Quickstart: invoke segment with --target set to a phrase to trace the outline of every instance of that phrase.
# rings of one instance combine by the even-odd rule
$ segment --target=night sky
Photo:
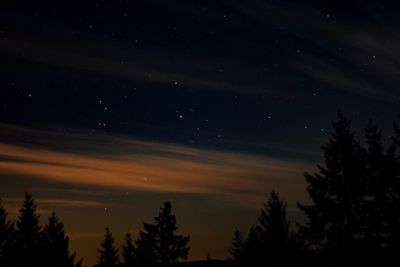
[[[328,140],[332,120],[339,109],[352,120],[354,129],[361,138],[369,117],[384,131],[384,137],[389,141],[392,122],[398,119],[400,98],[400,1],[334,1],[289,0],[207,1],[184,0],[109,1],[1,1],[0,11],[0,196],[11,217],[16,217],[24,192],[28,191],[34,195],[43,222],[54,209],[64,222],[74,248],[87,266],[94,263],[98,244],[106,226],[110,227],[120,245],[127,230],[137,235],[143,221],[150,221],[164,201],[171,200],[181,233],[192,235],[190,259],[225,258],[235,225],[245,232],[255,220],[271,189],[276,189],[287,202],[291,219],[301,222],[305,219],[296,207],[296,201],[307,201],[303,171],[312,172],[323,157],[319,147]]]

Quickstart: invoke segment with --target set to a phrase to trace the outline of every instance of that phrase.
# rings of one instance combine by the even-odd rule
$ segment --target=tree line
[[[56,266],[63,267],[80,267],[82,264],[82,260],[76,261],[76,253],[69,253],[69,238],[65,233],[63,224],[54,212],[50,216],[47,223],[42,227],[39,223],[39,216],[36,210],[36,205],[31,195],[26,193],[22,206],[19,211],[19,215],[17,221],[11,221],[7,219],[7,213],[2,205],[0,205],[0,266],[9,267],[52,267]]]
[[[165,202],[158,215],[154,219],[154,223],[143,223],[144,229],[139,232],[139,236],[137,240],[132,239],[132,234],[128,232],[125,237],[125,241],[121,248],[121,260],[119,256],[119,249],[115,247],[113,235],[107,226],[106,232],[100,246],[97,250],[99,253],[98,262],[94,267],[111,267],[115,266],[128,267],[144,267],[159,266],[166,267],[172,265],[181,259],[186,260],[188,256],[190,236],[177,235],[175,232],[178,228],[176,225],[176,217],[172,212],[172,206],[170,202]]]
[[[298,203],[298,208],[307,216],[308,224],[297,224],[294,230],[290,226],[286,211],[286,203],[280,199],[278,192],[272,191],[258,218],[258,224],[250,228],[246,236],[236,229],[233,236],[230,252],[233,259],[233,266],[352,266],[391,266],[394,262],[399,263],[400,247],[400,127],[394,124],[390,143],[385,146],[382,139],[382,133],[374,123],[370,120],[365,130],[365,142],[358,141],[351,127],[351,122],[339,112],[336,119],[332,124],[332,130],[329,141],[321,147],[324,157],[324,165],[317,165],[318,172],[305,174],[307,189],[311,200],[310,204]]]
[[[39,224],[39,218],[34,201],[31,194],[26,193],[17,220],[13,221],[7,219],[7,213],[0,202],[0,267],[82,267],[82,260],[76,260],[76,253],[69,253],[69,239],[64,230],[64,225],[53,211],[47,222],[43,227]],[[120,250],[116,246],[112,233],[108,227],[98,249],[98,262],[93,267],[145,267],[158,266],[167,267],[181,259],[186,260],[188,256],[190,236],[177,235],[176,217],[172,212],[172,206],[170,202],[165,202],[158,215],[154,219],[154,223],[143,223],[144,230],[140,231],[138,239],[134,240],[131,233],[126,233],[125,240]]]
[[[384,144],[381,131],[370,120],[365,131],[365,141],[358,140],[351,128],[351,122],[338,112],[337,118],[332,124],[332,129],[328,142],[321,147],[324,157],[324,165],[317,165],[317,173],[305,173],[310,203],[298,203],[298,207],[308,219],[306,224],[292,224],[287,217],[286,202],[281,199],[278,192],[272,190],[258,217],[258,224],[250,227],[245,235],[236,228],[229,251],[231,257],[230,262],[233,267],[257,266],[345,266],[352,264],[359,266],[383,266],[398,261],[400,253],[400,127],[395,123],[389,144]],[[40,226],[35,204],[31,195],[27,193],[16,221],[10,221],[4,208],[0,204],[0,266],[13,267],[48,266],[59,267],[80,267],[83,260],[76,260],[76,254],[69,251],[69,240],[64,231],[64,225],[53,211],[46,225]],[[98,261],[96,267],[128,266],[133,267],[169,266],[188,257],[190,236],[176,235],[177,228],[175,216],[170,202],[165,202],[153,223],[144,223],[135,241],[131,233],[127,233],[123,244],[119,249],[115,244],[112,233],[108,227],[98,249]]]

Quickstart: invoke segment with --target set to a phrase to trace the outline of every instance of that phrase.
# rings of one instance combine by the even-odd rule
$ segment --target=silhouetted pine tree
[[[189,250],[188,241],[189,243],[190,237],[188,236],[176,235],[175,233],[178,228],[176,225],[176,216],[171,213],[172,207],[171,202],[165,202],[164,205],[161,209],[159,215],[154,218],[155,224],[144,223],[144,228],[145,232],[141,233],[141,238],[149,239],[153,239],[153,241],[149,241],[154,243],[157,260],[163,265],[168,265],[174,263],[180,259],[187,259]]]
[[[156,231],[152,229],[150,230],[152,231],[140,231],[138,240],[136,242],[136,261],[138,266],[143,267],[147,267],[154,266],[158,261],[159,263],[159,257],[156,252]],[[147,226],[148,229],[151,226]]]
[[[134,241],[132,238],[132,237],[131,233],[127,233],[125,238],[125,242],[123,246],[122,244],[122,252],[121,250],[122,261],[121,265],[125,267],[131,267],[136,266],[136,250],[135,246]]]
[[[76,253],[70,254],[69,251],[69,238],[65,235],[63,223],[59,220],[54,211],[50,217],[49,216],[48,223],[44,227],[44,237],[46,256],[45,255],[46,266],[53,267],[80,267],[82,263],[82,260],[76,263],[75,262]]]
[[[100,254],[98,258],[98,262],[97,267],[112,267],[117,266],[119,257],[118,254],[118,249],[116,248],[115,247],[114,243],[115,241],[108,227],[107,227],[105,232],[104,239],[101,243],[101,248],[96,249]]]
[[[260,235],[262,246],[262,253],[265,264],[272,266],[287,266],[289,258],[290,245],[289,242],[289,229],[290,223],[287,218],[286,203],[280,200],[278,192],[272,191],[267,203],[264,204],[264,207],[259,217]]]
[[[16,241],[18,248],[18,266],[24,266],[22,267],[33,266],[31,267],[41,266],[43,263],[43,240],[41,232],[41,228],[39,225],[39,216],[36,212],[36,206],[32,197],[33,196],[27,193],[26,192],[22,207],[20,210],[20,214],[16,223],[17,228],[16,235]]]
[[[244,245],[243,254],[243,258],[244,266],[264,266],[264,264],[262,252],[262,242],[260,236],[260,231],[259,227],[253,226],[252,226],[249,231]]]
[[[305,213],[309,220],[308,225],[301,228],[313,243],[315,247],[324,249],[326,254],[328,252],[329,260],[325,264],[341,264],[350,263],[350,256],[353,256],[354,250],[362,235],[362,226],[360,222],[361,213],[363,212],[362,201],[365,196],[365,189],[366,185],[365,176],[365,152],[354,138],[354,134],[351,130],[351,123],[340,113],[338,113],[337,120],[332,124],[333,128],[330,139],[327,144],[321,147],[322,151],[324,152],[325,166],[318,166],[319,172],[312,175],[307,173],[305,175],[308,184],[307,189],[312,201],[312,205],[303,205],[299,204],[299,208]]]
[[[243,260],[244,250],[244,239],[242,233],[236,228],[232,239],[231,246],[229,250],[230,255],[231,253],[233,263],[232,265],[236,267],[243,266],[244,266]]]
[[[15,235],[14,227],[14,223],[8,220],[7,217],[7,213],[3,206],[2,207],[1,198],[0,200],[0,266],[13,266],[14,258],[13,251]]]

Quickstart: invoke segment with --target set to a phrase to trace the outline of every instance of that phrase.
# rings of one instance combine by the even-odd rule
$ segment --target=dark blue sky
[[[80,127],[200,146],[241,149],[257,149],[259,143],[279,145],[302,149],[315,149],[315,141],[322,142],[336,111],[340,109],[358,125],[363,125],[369,117],[385,125],[397,117],[400,92],[397,87],[399,57],[396,30],[399,25],[397,16],[398,4],[388,1],[337,1],[323,4],[318,1],[203,1],[47,1],[23,3],[13,1],[10,5],[4,4],[1,13],[1,100],[2,108],[0,120],[4,122],[29,125],[54,125],[58,127]]]

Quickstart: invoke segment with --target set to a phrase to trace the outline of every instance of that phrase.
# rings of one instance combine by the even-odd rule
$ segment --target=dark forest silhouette
[[[159,215],[154,218],[154,224],[144,223],[144,230],[139,232],[139,238],[134,242],[131,233],[126,233],[125,242],[121,248],[121,261],[119,261],[118,249],[114,246],[114,240],[110,231],[107,226],[104,239],[101,243],[101,248],[98,250],[99,254],[97,267],[122,266],[140,266],[144,267],[155,266],[171,266],[180,259],[187,260],[189,249],[188,245],[190,238],[189,236],[176,235],[175,232],[178,229],[176,225],[176,217],[171,213],[172,207],[171,202],[165,202],[160,211]]]
[[[31,195],[26,193],[18,218],[15,222],[7,221],[7,213],[4,208],[0,205],[0,266],[11,267],[51,267],[55,266],[60,267],[80,267],[83,261],[75,261],[75,253],[69,253],[69,240],[64,231],[64,226],[54,212],[51,215],[48,219],[48,223],[43,227],[39,225],[39,215],[36,210],[36,205]]]
[[[311,174],[306,172],[307,190],[311,199],[311,204],[298,203],[298,207],[308,218],[307,225],[298,225],[296,232],[289,233],[289,223],[286,217],[286,203],[282,201],[274,190],[259,217],[259,224],[250,228],[246,239],[239,231],[235,230],[230,251],[234,266],[387,266],[399,261],[400,245],[400,128],[394,123],[394,134],[388,148],[384,147],[381,133],[376,125],[369,121],[365,133],[365,145],[356,139],[351,129],[351,122],[339,112],[336,120],[332,124],[333,130],[327,143],[321,147],[324,154],[324,165],[318,165],[318,172]]]
[[[333,129],[327,143],[321,147],[324,157],[324,165],[319,165],[316,174],[305,173],[307,189],[311,200],[310,204],[298,203],[298,207],[308,218],[307,224],[291,225],[287,217],[286,203],[275,190],[271,192],[258,217],[258,224],[250,227],[246,235],[235,228],[229,252],[232,258],[228,261],[209,261],[178,264],[182,260],[186,260],[189,252],[189,236],[177,235],[176,217],[172,212],[171,202],[165,202],[153,223],[144,223],[136,241],[130,232],[126,234],[122,247],[116,247],[112,233],[108,227],[98,249],[98,263],[94,266],[101,267],[124,266],[139,267],[164,266],[236,266],[346,266],[352,264],[358,266],[385,266],[398,261],[400,253],[400,127],[394,123],[393,132],[389,145],[385,147],[382,135],[377,126],[370,121],[365,129],[365,142],[356,139],[356,135],[351,129],[351,122],[339,112],[337,118],[332,124]],[[31,195],[26,193],[17,221],[7,220],[7,213],[0,203],[0,266],[13,267],[47,266],[78,267],[82,266],[82,260],[75,260],[75,254],[69,251],[69,240],[64,231],[64,225],[53,211],[45,226],[40,226],[35,204]]]

